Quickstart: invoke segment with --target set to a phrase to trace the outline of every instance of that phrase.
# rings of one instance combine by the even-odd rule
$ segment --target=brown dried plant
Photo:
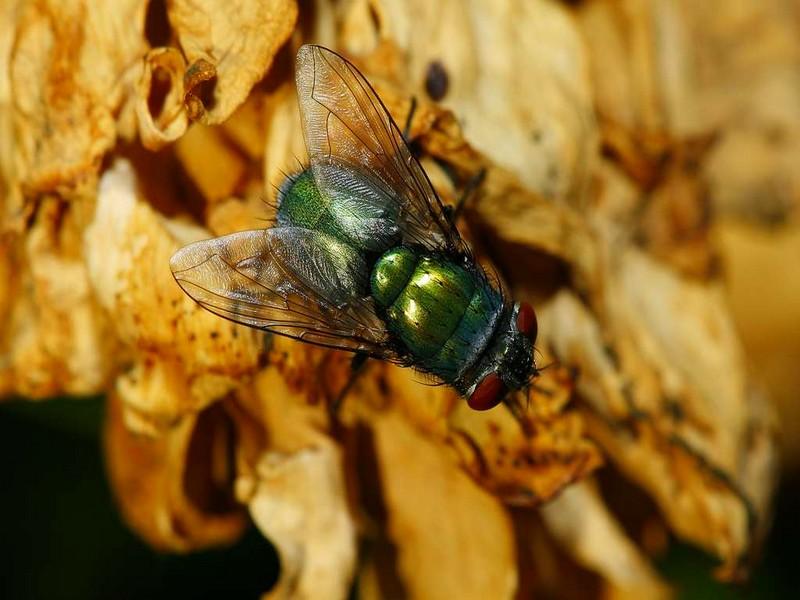
[[[106,454],[111,482],[127,522],[155,548],[184,552],[237,539],[250,519],[281,553],[282,578],[267,598],[345,598],[355,581],[362,598],[514,598],[546,593],[561,597],[663,597],[671,592],[650,562],[672,535],[719,558],[719,578],[743,577],[766,530],[776,467],[775,420],[772,409],[749,372],[718,270],[719,248],[710,232],[719,215],[759,211],[749,195],[762,181],[784,180],[783,218],[795,218],[800,176],[785,156],[751,162],[747,155],[769,131],[786,147],[800,148],[798,15],[790,1],[737,0],[717,9],[686,0],[489,1],[351,0],[345,2],[276,0],[127,0],[116,2],[10,0],[0,10],[0,397],[107,394]],[[304,159],[292,70],[294,52],[305,42],[322,43],[347,55],[363,70],[400,124],[418,100],[408,134],[443,201],[452,203],[481,171],[485,176],[458,223],[481,259],[495,266],[517,298],[531,300],[540,316],[539,350],[544,364],[523,426],[502,408],[474,413],[447,388],[425,386],[413,372],[370,362],[333,420],[327,408],[350,377],[348,356],[250,330],[207,314],[179,290],[169,271],[169,256],[186,242],[267,224],[275,186]],[[759,36],[758,51],[736,46],[744,30]]]

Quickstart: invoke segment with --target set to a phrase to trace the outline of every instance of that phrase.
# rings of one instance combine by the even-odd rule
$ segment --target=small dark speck
[[[211,339],[216,339],[219,337],[219,333],[216,331],[212,331],[210,334]]]
[[[542,140],[542,134],[541,130],[537,129],[534,129],[531,134],[533,142],[537,143],[537,144],[541,142]]]
[[[389,392],[389,387],[387,382],[385,376],[378,376],[377,381],[378,388],[382,396],[387,396]]]
[[[682,421],[685,417],[685,412],[679,401],[668,399],[665,404],[665,408],[668,415],[675,421]]]
[[[439,60],[434,60],[428,66],[425,78],[425,89],[430,98],[435,101],[439,101],[443,99],[447,93],[449,85],[449,77],[445,68]]]

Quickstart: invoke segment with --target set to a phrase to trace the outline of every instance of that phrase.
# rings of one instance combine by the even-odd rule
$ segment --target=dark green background
[[[273,549],[253,528],[236,546],[184,556],[162,555],[151,550],[126,529],[115,511],[104,474],[98,431],[102,417],[101,400],[54,400],[44,403],[11,402],[0,405],[0,460],[2,483],[0,508],[0,598],[23,599],[69,599],[256,598],[275,582],[279,561]],[[749,586],[736,588],[719,585],[709,577],[714,561],[691,548],[676,544],[658,566],[684,598],[790,598],[796,586],[792,580],[800,569],[800,562],[792,547],[800,534],[800,521],[795,513],[800,506],[800,486],[796,477],[784,481],[778,497],[775,524],[763,558]]]

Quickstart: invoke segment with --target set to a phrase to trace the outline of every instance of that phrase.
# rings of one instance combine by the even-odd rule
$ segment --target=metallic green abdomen
[[[388,329],[403,343],[423,368],[451,382],[476,359],[488,342],[502,304],[499,294],[480,277],[442,257],[421,255],[408,248],[392,248],[377,260],[372,272],[371,281],[372,296],[384,309]]]

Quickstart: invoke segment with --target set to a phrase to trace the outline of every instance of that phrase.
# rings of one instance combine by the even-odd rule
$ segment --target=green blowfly
[[[480,411],[491,408],[525,386],[537,371],[532,355],[537,329],[535,313],[528,303],[512,303],[478,265],[387,110],[364,76],[347,60],[322,46],[304,45],[296,58],[296,84],[310,166],[284,182],[278,194],[277,225],[265,230],[246,231],[194,243],[178,251],[171,259],[172,272],[183,290],[206,309],[229,320],[308,342],[387,360],[433,375],[467,397],[469,406]]]

